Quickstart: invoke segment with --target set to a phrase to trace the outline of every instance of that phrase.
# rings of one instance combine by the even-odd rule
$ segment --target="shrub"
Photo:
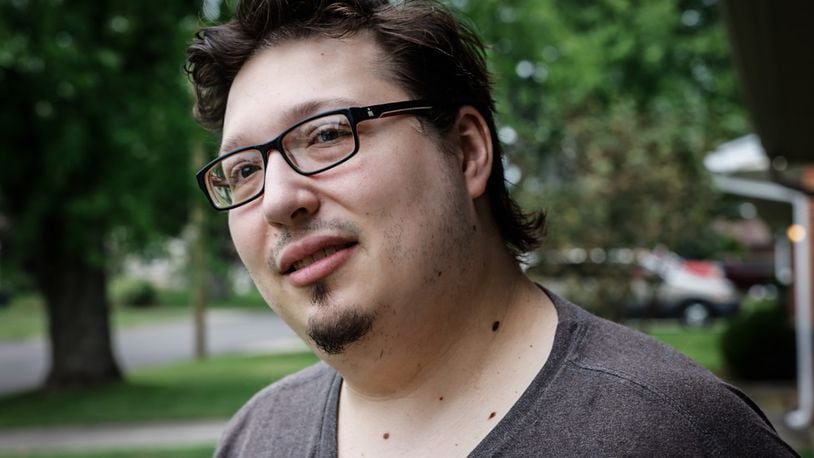
[[[732,321],[724,332],[722,338],[723,356],[729,372],[733,377],[745,380],[792,380],[796,374],[796,356],[795,333],[792,323],[782,307],[776,305],[766,308],[762,308],[748,311]]]
[[[157,300],[157,292],[155,287],[149,282],[145,280],[128,278],[113,282],[111,289],[111,297],[114,304],[138,307],[148,307],[156,304]]]

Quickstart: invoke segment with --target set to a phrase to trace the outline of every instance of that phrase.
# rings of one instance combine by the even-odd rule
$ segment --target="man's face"
[[[239,254],[265,300],[302,338],[308,336],[327,353],[340,353],[347,345],[371,335],[395,341],[433,328],[429,324],[452,296],[466,287],[463,280],[475,222],[474,206],[464,184],[457,155],[442,151],[437,137],[413,115],[402,115],[362,122],[358,126],[360,149],[356,156],[333,169],[308,177],[296,174],[276,151],[270,151],[263,197],[229,212],[229,227]],[[224,148],[264,143],[300,119],[332,109],[401,101],[412,99],[388,76],[378,46],[365,34],[346,39],[314,39],[290,41],[260,51],[243,66],[231,87],[224,122]]]

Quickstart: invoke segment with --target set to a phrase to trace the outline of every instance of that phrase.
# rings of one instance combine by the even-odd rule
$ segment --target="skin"
[[[275,152],[270,153],[264,196],[229,213],[229,226],[240,257],[269,305],[328,363],[344,375],[340,401],[338,441],[341,456],[419,454],[465,455],[499,422],[544,364],[556,331],[556,312],[547,297],[524,276],[506,251],[486,204],[484,193],[493,157],[488,127],[475,109],[462,107],[452,131],[442,139],[414,116],[404,115],[359,124],[360,150],[349,162],[310,178],[296,174]],[[331,109],[378,104],[412,99],[389,75],[377,45],[365,34],[342,39],[312,39],[284,42],[262,50],[244,65],[231,87],[224,122],[223,148],[265,142],[301,118]],[[325,352],[308,334],[329,333],[360,320],[366,322],[366,331],[338,351]],[[336,246],[341,249],[302,273],[285,273],[280,268],[321,246]]]

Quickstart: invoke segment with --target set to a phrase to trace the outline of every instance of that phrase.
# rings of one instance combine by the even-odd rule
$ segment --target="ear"
[[[484,194],[491,171],[493,158],[493,148],[490,128],[486,121],[473,106],[464,106],[459,110],[453,131],[454,140],[460,155],[461,167],[470,197],[474,199]]]

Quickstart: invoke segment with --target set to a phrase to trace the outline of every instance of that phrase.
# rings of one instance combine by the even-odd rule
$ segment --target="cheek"
[[[242,262],[258,291],[272,310],[288,322],[294,322],[286,319],[290,314],[278,302],[276,297],[278,293],[274,282],[265,277],[270,273],[267,255],[271,252],[268,248],[269,240],[268,226],[263,219],[254,217],[255,212],[246,212],[242,214],[233,211],[229,216],[228,224],[233,243]]]
[[[468,227],[465,208],[466,196],[458,191],[463,189],[462,184],[455,182],[449,164],[437,161],[428,167],[407,167],[409,173],[397,170],[387,179],[383,180],[382,189],[377,193],[379,197],[384,196],[384,200],[377,200],[376,212],[371,215],[382,228],[382,235],[385,240],[383,255],[387,262],[393,265],[399,265],[408,260],[431,258],[437,259],[439,253],[450,253],[460,251],[460,246],[448,246],[452,243],[459,244],[460,240],[457,233],[461,227]]]
[[[378,220],[393,225],[392,230],[394,236],[408,230],[430,217],[433,196],[438,192],[439,185],[431,180],[430,171],[420,165],[393,161],[395,162],[374,168],[372,172],[367,174],[365,181],[366,185],[362,188],[365,201],[368,205],[365,211]]]
[[[267,225],[260,221],[255,221],[256,217],[253,215],[259,212],[239,211],[232,211],[229,215],[228,223],[231,237],[234,245],[243,263],[252,277],[255,278],[255,272],[259,272],[261,267],[265,265],[265,254],[266,252],[264,239],[266,234],[264,229]]]

